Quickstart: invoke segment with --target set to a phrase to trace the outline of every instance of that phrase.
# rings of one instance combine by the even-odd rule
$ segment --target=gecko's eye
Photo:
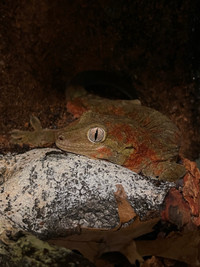
[[[89,129],[87,135],[89,141],[95,143],[103,142],[105,140],[106,134],[104,129],[100,127],[96,127]]]

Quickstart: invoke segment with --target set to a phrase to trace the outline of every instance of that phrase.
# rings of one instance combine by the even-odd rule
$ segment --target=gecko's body
[[[34,128],[34,132],[27,132],[16,130],[12,132],[12,140],[16,143],[25,143],[34,146],[45,146],[54,142],[60,148],[66,151],[84,155],[90,157],[104,159],[126,167],[138,173],[141,172],[146,175],[162,179],[174,181],[180,178],[184,175],[185,171],[184,167],[176,162],[179,153],[180,141],[180,134],[178,129],[172,121],[156,110],[140,105],[139,100],[111,100],[92,95],[84,95],[70,100],[67,104],[68,110],[78,119],[62,129],[56,130],[42,129],[40,122],[36,117],[32,117],[31,123]]]

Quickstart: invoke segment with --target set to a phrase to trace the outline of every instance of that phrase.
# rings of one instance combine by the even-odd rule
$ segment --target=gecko
[[[76,92],[76,94],[68,94],[67,108],[69,112],[73,114],[76,120],[61,129],[43,129],[41,123],[37,117],[31,115],[30,122],[35,131],[29,131],[13,130],[11,134],[11,142],[17,144],[27,144],[33,147],[41,147],[48,146],[55,143],[58,148],[65,151],[86,156],[91,158],[107,160],[116,164],[121,165],[137,173],[162,180],[175,181],[183,177],[186,171],[183,165],[177,162],[179,155],[181,136],[177,127],[169,118],[158,111],[142,105],[139,100],[114,100],[105,98],[92,94],[88,94],[83,87],[76,84],[69,86],[68,91]]]

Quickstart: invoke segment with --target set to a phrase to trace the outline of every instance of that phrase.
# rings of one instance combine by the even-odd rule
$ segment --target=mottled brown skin
[[[180,164],[176,163],[179,151],[180,143],[180,135],[178,130],[171,120],[159,112],[145,106],[141,106],[139,100],[111,100],[92,95],[85,95],[69,100],[67,106],[69,111],[78,119],[64,128],[58,130],[42,129],[40,122],[35,116],[30,119],[35,132],[28,132],[16,130],[12,132],[12,142],[20,144],[26,143],[32,146],[45,146],[55,142],[57,146],[62,150],[95,158],[104,159],[126,167],[138,173],[142,173],[148,176],[170,181],[174,181],[182,177],[185,173],[185,168]],[[95,127],[99,127],[105,131],[105,138],[100,142],[91,142],[88,138],[88,130]]]

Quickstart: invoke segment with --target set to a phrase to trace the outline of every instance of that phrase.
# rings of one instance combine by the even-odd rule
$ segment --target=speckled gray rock
[[[116,185],[121,184],[126,192],[128,200],[137,214],[143,219],[148,216],[149,212],[158,212],[170,187],[175,186],[172,183],[160,181],[141,176],[123,167],[101,160],[94,160],[81,156],[69,153],[65,153],[59,150],[47,148],[48,149],[37,149],[18,155],[10,155],[0,156],[0,178],[1,182],[0,191],[0,209],[1,219],[0,223],[5,225],[5,221],[17,228],[29,231],[41,237],[57,236],[78,226],[97,228],[113,228],[119,224],[119,220],[116,201],[114,195],[117,190]]]

